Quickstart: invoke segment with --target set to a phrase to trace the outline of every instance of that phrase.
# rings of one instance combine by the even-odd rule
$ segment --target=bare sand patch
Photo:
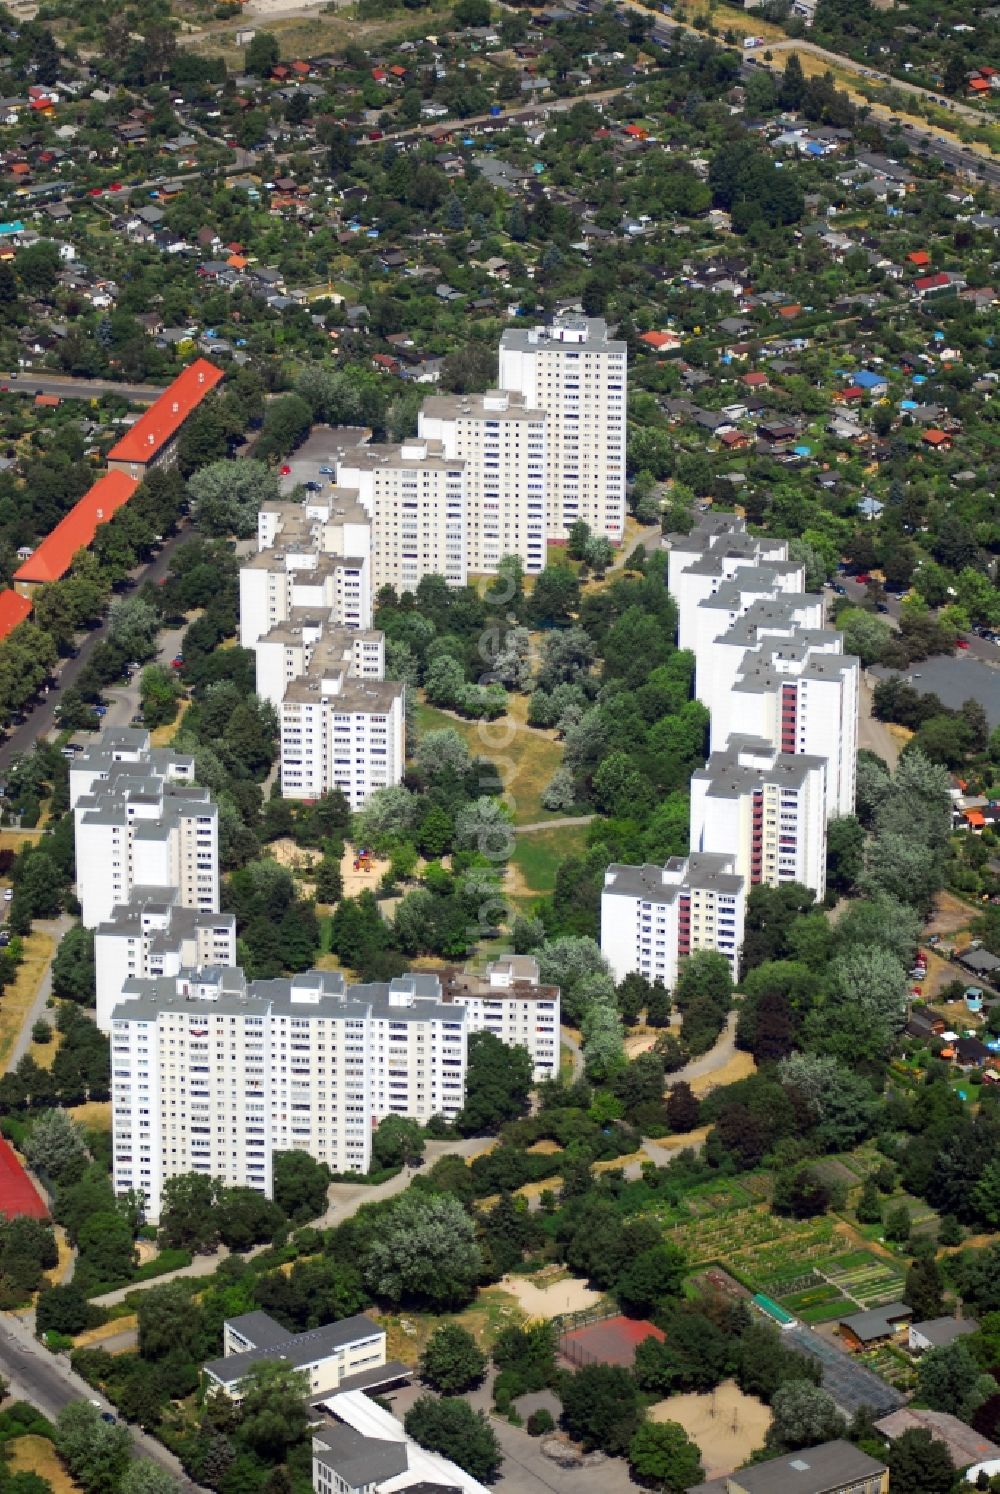
[[[590,1288],[581,1279],[566,1277],[542,1289],[528,1278],[511,1275],[503,1277],[499,1285],[502,1290],[513,1296],[524,1311],[531,1317],[550,1319],[565,1313],[581,1312],[597,1305],[602,1300],[602,1294]]]
[[[9,1467],[11,1473],[30,1472],[44,1479],[56,1494],[76,1494],[80,1487],[70,1476],[56,1453],[53,1443],[47,1438],[30,1434],[13,1439],[8,1443]]]
[[[322,857],[322,852],[316,848],[298,846],[291,837],[281,837],[272,842],[268,849],[270,853],[279,864],[294,871],[308,872]]]
[[[537,1141],[527,1148],[527,1154],[532,1155],[556,1155],[561,1153],[563,1149],[559,1144],[552,1140],[544,1138]]]
[[[741,1466],[762,1443],[772,1418],[770,1409],[757,1398],[745,1395],[731,1379],[721,1384],[711,1393],[677,1395],[658,1402],[649,1409],[650,1420],[657,1422],[673,1421],[679,1423],[700,1449],[707,1479],[717,1478]]]

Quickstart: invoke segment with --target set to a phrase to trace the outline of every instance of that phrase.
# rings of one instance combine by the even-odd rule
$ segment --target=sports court
[[[574,1367],[596,1364],[616,1365],[629,1368],[633,1365],[637,1346],[651,1336],[662,1342],[665,1337],[664,1332],[647,1320],[637,1320],[618,1315],[596,1321],[568,1331],[560,1336],[559,1352]]]

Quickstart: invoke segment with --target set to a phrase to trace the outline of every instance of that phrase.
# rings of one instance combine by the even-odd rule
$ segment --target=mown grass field
[[[563,746],[546,734],[532,730],[511,717],[504,717],[494,722],[466,721],[421,701],[415,713],[418,733],[452,728],[465,738],[472,756],[486,759],[495,764],[505,790],[513,804],[515,826],[558,817],[543,808],[540,796],[562,760]]]

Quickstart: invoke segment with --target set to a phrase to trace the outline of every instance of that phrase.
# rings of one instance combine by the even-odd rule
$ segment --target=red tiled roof
[[[640,335],[640,340],[651,347],[658,350],[669,344],[675,344],[678,340],[674,334],[662,331],[650,331]]]
[[[9,589],[0,591],[0,641],[5,640],[21,622],[25,621],[32,609],[32,601]]]
[[[207,393],[224,378],[223,370],[204,359],[197,359],[182,372],[149,409],[109,452],[108,461],[147,462],[154,458],[168,441],[177,433],[184,421],[199,405]]]
[[[48,1219],[49,1213],[48,1208],[8,1142],[0,1136],[0,1213],[8,1218],[26,1216],[38,1219]]]
[[[918,250],[910,253],[906,256],[908,261],[918,266],[922,266],[930,264],[931,260],[928,252],[924,250]]]
[[[949,277],[945,272],[940,271],[936,273],[928,276],[918,278],[913,282],[915,288],[921,291],[936,288],[941,288],[949,285]]]
[[[75,554],[92,543],[98,527],[112,517],[114,513],[128,501],[138,486],[138,481],[117,470],[104,474],[64,517],[14,574],[15,581],[44,583],[56,581],[66,573]]]
[[[932,428],[927,430],[923,433],[922,440],[927,443],[936,446],[949,442],[951,438],[947,433],[939,429]]]

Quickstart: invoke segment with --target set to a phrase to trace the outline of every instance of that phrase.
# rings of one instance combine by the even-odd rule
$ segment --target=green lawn
[[[512,860],[519,884],[513,893],[515,900],[519,897],[530,899],[553,891],[557,868],[566,857],[582,854],[585,849],[588,826],[580,825],[535,832],[519,836]]]
[[[505,789],[514,802],[514,824],[526,824],[557,817],[542,807],[540,796],[562,760],[563,749],[560,743],[507,717],[494,722],[463,721],[421,701],[415,712],[418,734],[449,728],[456,730],[465,738],[473,755],[490,760],[496,765]]]

